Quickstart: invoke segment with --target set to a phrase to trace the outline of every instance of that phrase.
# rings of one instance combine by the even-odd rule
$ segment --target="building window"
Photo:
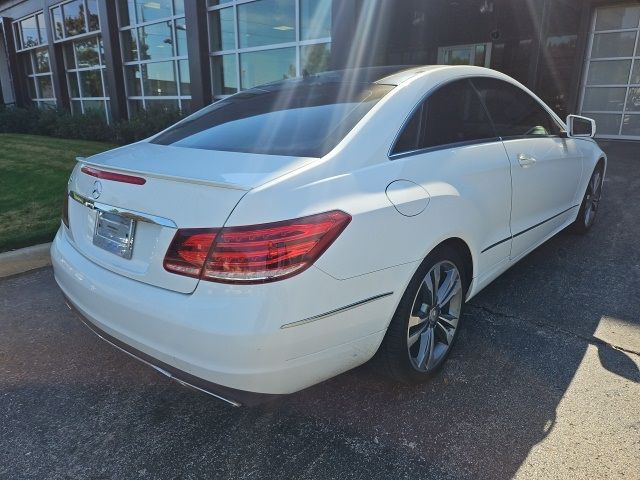
[[[15,21],[13,25],[17,54],[22,76],[26,81],[28,96],[36,107],[55,107],[56,101],[53,90],[52,77],[50,65],[47,38],[43,12],[39,12]]]
[[[213,96],[219,98],[262,84],[293,77],[315,74],[329,69],[331,57],[331,0],[208,0],[208,16]]]
[[[50,10],[54,33],[54,41],[62,46],[67,84],[70,100],[71,111],[75,114],[83,114],[92,111],[101,111],[109,122],[110,115],[108,90],[104,75],[105,67],[102,39],[100,33],[100,24],[97,6],[97,0],[73,0],[53,6]]]
[[[186,34],[186,25],[184,15],[184,0],[159,0],[152,2],[145,0],[119,0],[118,10],[124,67],[125,81],[130,116],[143,109],[156,107],[169,110],[179,110],[189,111],[191,96]]]
[[[102,111],[109,119],[109,98],[105,88],[106,84],[104,76],[105,69],[102,39],[98,35],[65,42],[63,51],[72,113],[86,113],[90,111]]]

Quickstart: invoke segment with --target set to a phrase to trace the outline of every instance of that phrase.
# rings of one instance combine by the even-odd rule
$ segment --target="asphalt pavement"
[[[75,319],[64,303],[49,267],[0,280],[0,479],[164,479],[211,478],[252,479],[504,479],[508,478],[573,479],[640,479],[640,147],[635,143],[603,144],[611,159],[598,221],[590,234],[582,237],[564,233],[549,241],[488,287],[468,305],[458,342],[443,372],[430,383],[417,387],[397,385],[379,376],[367,365],[271,404],[253,408],[234,409],[203,394],[180,387],[98,339]]]

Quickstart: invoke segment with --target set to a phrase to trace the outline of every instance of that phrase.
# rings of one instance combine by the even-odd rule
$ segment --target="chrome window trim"
[[[124,208],[116,207],[89,199],[73,191],[69,191],[69,197],[84,206],[93,210],[120,215],[126,218],[141,222],[167,227],[167,228],[178,229],[177,224],[172,220],[162,217]]]

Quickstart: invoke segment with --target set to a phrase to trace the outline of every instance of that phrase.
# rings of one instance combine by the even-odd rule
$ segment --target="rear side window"
[[[486,106],[495,126],[497,134],[502,138],[525,136],[538,136],[559,135],[562,129],[554,119],[543,107],[538,101],[526,92],[512,84],[500,80],[488,78],[475,78],[473,82]]]
[[[321,157],[331,151],[384,96],[392,90],[394,86],[359,83],[317,83],[304,81],[269,85],[247,91],[220,101],[186,119],[155,138],[152,143],[199,149],[288,156]]]
[[[435,147],[465,142],[497,138],[483,105],[469,80],[459,80],[443,86],[428,97],[414,113],[399,136],[394,148],[391,154],[398,154]]]

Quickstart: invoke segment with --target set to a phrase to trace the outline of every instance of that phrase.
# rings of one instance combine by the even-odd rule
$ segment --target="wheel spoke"
[[[438,307],[442,308],[460,291],[461,287],[459,280],[460,278],[457,269],[453,268],[448,272],[446,277],[442,285],[438,291],[438,299],[437,303]]]
[[[418,355],[417,358],[417,364],[419,369],[424,369],[428,366],[433,352],[434,342],[434,333],[433,329],[429,327],[421,335]]]
[[[408,337],[408,348],[411,349],[424,333],[425,329],[426,329],[427,325],[426,323],[423,323],[422,327],[418,328],[416,328],[414,333],[410,333]]]
[[[423,323],[427,320],[429,309],[429,305],[422,303],[418,309],[414,311],[409,320],[409,324],[408,326],[410,329]]]
[[[432,281],[433,288],[432,293],[432,305],[437,305],[438,292],[440,285],[440,265],[436,265],[431,272],[433,276]]]
[[[444,315],[439,318],[439,319],[436,325],[439,330],[443,335],[447,345],[451,345],[453,338],[455,334],[457,323],[457,319],[448,315],[446,319]]]

